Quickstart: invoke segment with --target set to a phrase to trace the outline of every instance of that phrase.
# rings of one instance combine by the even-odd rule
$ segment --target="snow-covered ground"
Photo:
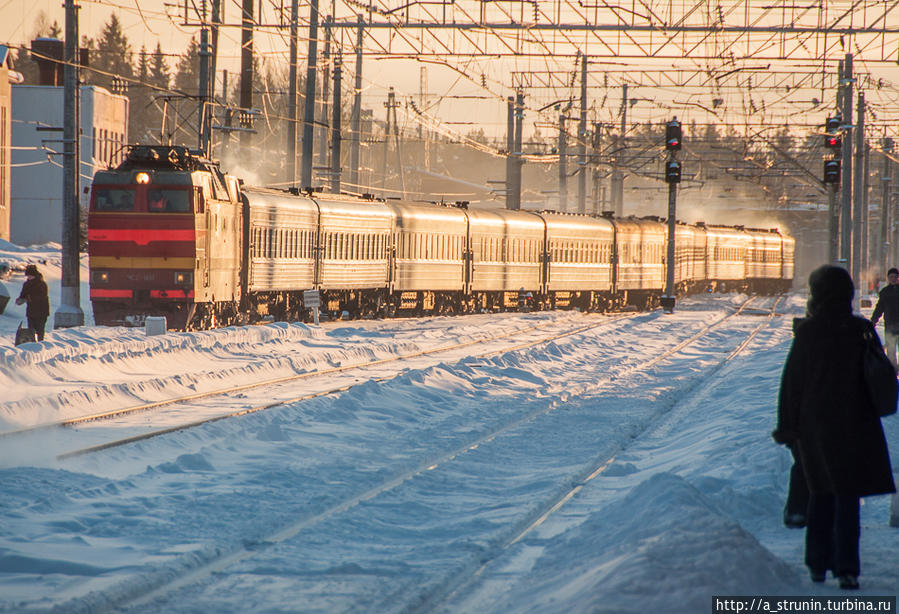
[[[802,564],[803,532],[782,528],[781,516],[791,458],[771,440],[781,367],[791,340],[791,318],[803,312],[804,298],[790,297],[769,321],[764,298],[670,356],[653,363],[664,351],[730,314],[748,297],[718,294],[682,300],[674,314],[642,313],[619,320],[569,312],[262,326],[147,337],[140,330],[94,327],[49,332],[46,342],[12,348],[12,334],[22,315],[12,304],[0,320],[0,432],[104,409],[386,357],[537,327],[597,326],[543,345],[477,358],[430,354],[378,374],[334,375],[356,385],[342,393],[322,396],[84,456],[55,460],[73,433],[57,428],[27,451],[0,436],[0,611],[269,612],[712,612],[712,595],[845,595],[833,583],[812,585]],[[896,595],[899,590],[899,529],[889,527],[890,498],[874,497],[862,505],[862,595]],[[58,300],[58,250],[54,245],[25,251],[6,244],[0,255],[16,267],[43,260],[54,306]],[[244,393],[245,403],[300,396],[312,384],[303,381]],[[895,467],[899,466],[899,418],[884,420]],[[758,334],[732,360],[727,357],[758,327]],[[5,282],[10,294],[19,294],[20,273]],[[86,285],[82,293],[87,322],[91,321]],[[112,428],[94,422],[77,430]]]

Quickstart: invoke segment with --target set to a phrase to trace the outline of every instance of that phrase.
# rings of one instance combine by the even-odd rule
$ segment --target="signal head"
[[[682,130],[681,123],[676,120],[671,120],[666,126],[666,135],[665,146],[667,151],[675,151],[681,149],[682,141]]]

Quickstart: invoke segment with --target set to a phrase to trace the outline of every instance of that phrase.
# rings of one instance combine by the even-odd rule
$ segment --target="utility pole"
[[[329,75],[331,60],[331,39],[332,31],[330,24],[332,16],[328,15],[326,19],[325,32],[325,43],[323,55],[322,78],[322,91],[319,115],[319,124],[315,131],[318,135],[318,166],[322,168],[328,167],[329,142],[330,135],[329,122],[330,79]]]
[[[62,207],[62,267],[60,304],[54,315],[54,329],[84,325],[84,314],[80,304],[80,261],[79,238],[80,203],[80,96],[78,7],[73,0],[65,0],[65,33],[64,102],[63,137],[64,143],[64,161]]]
[[[423,140],[423,157],[425,170],[431,171],[431,132],[428,126],[420,122],[419,125],[419,138]],[[427,108],[428,88],[428,73],[426,65],[420,68],[420,86],[419,103],[422,114]]]
[[[297,25],[298,19],[298,0],[292,0],[291,6],[290,39],[288,110],[288,118],[286,136],[286,180],[290,187],[295,187],[296,181],[296,171],[297,119],[297,79],[298,29]]]
[[[341,105],[342,69],[342,57],[339,50],[334,61],[333,75],[334,81],[334,91],[333,114],[331,136],[331,191],[336,194],[340,193],[341,185]]]
[[[558,143],[559,161],[559,209],[562,213],[567,211],[568,192],[567,181],[567,136],[565,122],[565,110],[560,110],[559,121],[559,139]]]
[[[307,188],[312,186],[313,132],[314,127],[317,44],[319,14],[318,9],[318,0],[310,0],[310,17],[309,38],[307,60],[307,73],[306,77],[302,150],[301,188]]]
[[[382,162],[382,187],[386,190],[387,184],[388,161],[389,151],[389,144],[391,132],[391,114],[394,97],[393,87],[389,87],[388,100],[384,104],[387,110],[386,113],[384,137],[384,146]]]
[[[854,186],[854,198],[852,218],[852,247],[851,274],[857,288],[864,291],[864,286],[861,276],[863,269],[863,236],[865,212],[863,202],[863,180],[865,135],[864,130],[865,100],[863,92],[859,92],[858,96],[855,135],[855,170],[853,182]],[[856,306],[858,306],[861,292],[856,292]]]
[[[881,260],[883,269],[887,269],[895,265],[892,260],[895,249],[895,235],[891,230],[897,221],[893,214],[891,194],[891,161],[889,155],[892,150],[893,140],[884,136],[883,141],[883,169],[881,175],[882,193],[881,208]]]
[[[506,205],[506,209],[514,209],[514,197],[513,193],[514,171],[514,162],[513,157],[515,137],[514,139],[515,127],[515,98],[511,96],[507,98],[507,140],[506,177],[506,191],[505,195]]]
[[[870,287],[871,275],[871,250],[870,246],[871,242],[871,212],[869,202],[869,176],[870,144],[865,137],[863,149],[863,168],[861,185],[862,195],[863,224],[862,229],[863,245],[861,269],[863,275],[867,280],[866,287]]]
[[[387,120],[385,134],[384,165],[384,184],[386,188],[387,170],[387,161],[389,150],[389,144],[391,125],[394,137],[394,141],[396,152],[396,157],[397,171],[400,179],[401,195],[405,198],[405,183],[399,130],[396,109],[400,104],[396,102],[394,88],[390,86],[388,94],[388,101],[384,104],[387,108]]]
[[[617,147],[616,158],[621,161],[624,157],[626,148],[627,113],[628,105],[628,86],[625,82],[623,85],[621,116],[620,135],[617,141]],[[613,195],[614,213],[616,217],[623,217],[623,189],[624,175],[621,164],[616,164],[613,170],[613,176],[612,183],[615,191]]]
[[[853,114],[852,103],[852,89],[853,77],[852,54],[846,54],[843,65],[844,69],[840,79],[842,91],[842,116],[845,122],[843,132],[842,149],[841,158],[842,162],[840,226],[841,230],[840,247],[840,262],[848,271],[852,271],[851,259],[852,255],[852,155],[853,151],[852,136],[852,118]],[[853,279],[857,281],[853,275]]]
[[[523,92],[519,92],[516,96],[514,143],[513,161],[514,165],[513,198],[514,210],[521,210],[522,177],[523,157],[523,146],[522,139],[524,112],[524,96]]]
[[[201,18],[202,26],[200,32],[200,40],[198,52],[199,58],[198,110],[198,149],[207,157],[211,158],[211,124],[209,115],[210,83],[210,57],[209,30],[207,20],[206,1],[203,0],[201,6]]]
[[[359,177],[361,130],[361,101],[362,79],[362,47],[364,30],[363,25],[363,15],[359,13],[358,18],[357,40],[356,47],[356,59],[354,93],[351,122],[352,135],[350,161],[350,182],[353,191],[359,191]]]
[[[580,111],[580,118],[578,130],[578,150],[579,154],[578,163],[578,213],[584,214],[586,211],[587,147],[587,55],[582,56]]]
[[[240,106],[243,111],[249,111],[253,105],[252,89],[254,76],[253,71],[253,28],[254,24],[253,11],[253,0],[243,0],[242,9],[241,75],[240,82]],[[241,155],[248,159],[252,159],[249,149],[252,141],[252,133],[248,131],[242,131],[240,137]]]

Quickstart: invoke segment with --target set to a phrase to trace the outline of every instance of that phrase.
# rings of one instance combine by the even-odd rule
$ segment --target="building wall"
[[[12,150],[10,241],[22,245],[62,241],[62,213],[63,155],[48,155],[48,150],[63,152],[62,131],[37,131],[38,126],[63,127],[63,87],[12,85]],[[96,86],[84,86],[81,91],[81,206],[84,211],[89,203],[89,188],[95,172],[121,161],[127,139],[128,113],[128,99]]]
[[[10,156],[11,134],[11,89],[8,63],[4,60],[0,65],[0,239],[10,240],[10,185],[11,161]]]

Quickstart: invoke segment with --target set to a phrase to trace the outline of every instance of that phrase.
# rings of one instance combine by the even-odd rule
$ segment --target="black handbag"
[[[37,341],[35,330],[29,327],[23,327],[21,322],[20,322],[16,332],[14,345],[17,346],[24,343],[35,342]]]
[[[865,346],[863,361],[864,378],[871,402],[878,415],[882,417],[894,414],[897,410],[897,395],[899,395],[899,384],[897,384],[896,370],[886,355],[875,333],[864,332]]]

